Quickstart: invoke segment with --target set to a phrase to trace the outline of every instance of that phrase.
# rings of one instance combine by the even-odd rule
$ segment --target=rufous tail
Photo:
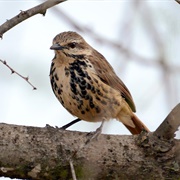
[[[132,117],[131,118],[131,119],[133,122],[135,126],[135,128],[132,127],[124,124],[126,127],[133,135],[138,134],[139,134],[144,130],[148,132],[150,132],[150,131],[141,121],[134,113]]]

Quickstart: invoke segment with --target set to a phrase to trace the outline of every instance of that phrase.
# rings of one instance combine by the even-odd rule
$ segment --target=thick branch
[[[84,144],[87,140],[89,134],[80,132],[62,131],[57,128],[47,127],[43,128],[19,126],[15,125],[0,124],[0,176],[7,176],[13,178],[38,179],[72,179],[71,168],[69,164],[73,162],[75,172],[78,179],[118,179],[137,179],[149,179],[149,173],[151,173],[151,179],[163,179],[170,178],[177,179],[180,175],[178,167],[180,166],[180,162],[176,160],[176,157],[179,153],[176,148],[180,145],[180,141],[174,140],[174,146],[167,153],[148,151],[148,147],[143,148],[136,145],[137,140],[137,136],[130,136],[100,135],[99,139],[93,141],[83,148]]]
[[[23,21],[37,14],[41,14],[45,15],[47,9],[52,7],[56,5],[65,1],[67,0],[47,0],[47,1],[43,3],[28,10],[24,11],[22,11],[17,15],[11,19],[6,21],[5,23],[0,26],[0,36],[2,39],[3,34],[8,31],[8,30],[12,28]]]

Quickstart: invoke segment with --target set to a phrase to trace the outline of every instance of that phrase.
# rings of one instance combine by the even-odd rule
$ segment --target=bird
[[[102,130],[103,123],[111,119],[115,119],[123,123],[128,130],[134,135],[139,134],[143,131],[151,132],[135,114],[136,108],[131,93],[121,79],[116,74],[113,68],[109,63],[104,56],[87,43],[83,37],[76,32],[70,31],[58,33],[54,38],[52,45],[49,49],[54,50],[55,54],[50,67],[50,80],[53,92],[64,108],[71,114],[78,118],[66,126],[82,120],[89,122],[102,122],[102,123],[99,129]]]

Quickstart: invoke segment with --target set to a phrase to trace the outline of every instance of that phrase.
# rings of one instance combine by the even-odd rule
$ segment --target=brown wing
[[[94,50],[92,55],[93,56],[89,57],[94,59],[90,62],[95,65],[94,66],[94,67],[99,77],[103,82],[117,90],[120,91],[121,94],[123,98],[125,98],[126,101],[129,105],[133,112],[136,112],[136,110],[134,102],[132,97],[128,89],[125,85],[115,73],[112,67],[104,57],[104,56],[100,54],[100,53],[95,50]]]

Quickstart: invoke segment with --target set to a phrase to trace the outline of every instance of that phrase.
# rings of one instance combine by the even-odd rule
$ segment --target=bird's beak
[[[49,48],[52,50],[63,50],[65,47],[58,44],[54,44]]]

